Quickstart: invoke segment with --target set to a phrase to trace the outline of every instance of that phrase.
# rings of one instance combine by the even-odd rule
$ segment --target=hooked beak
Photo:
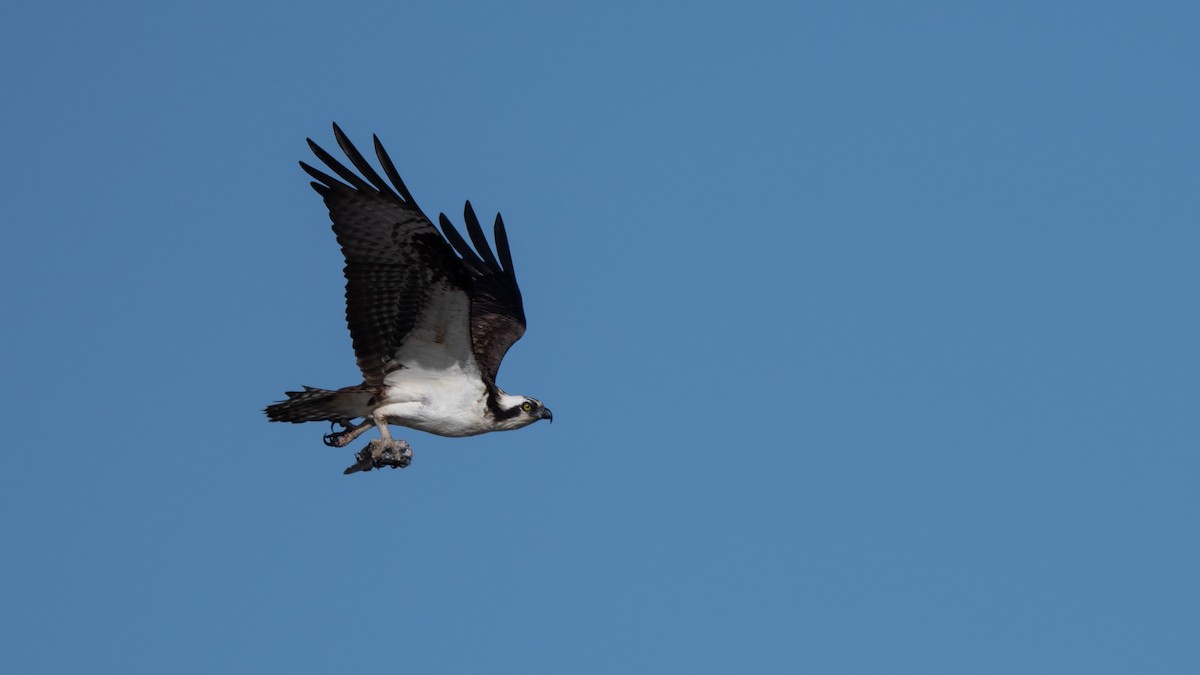
[[[539,418],[548,420],[552,423],[553,419],[553,415],[550,409],[543,407],[540,413]]]

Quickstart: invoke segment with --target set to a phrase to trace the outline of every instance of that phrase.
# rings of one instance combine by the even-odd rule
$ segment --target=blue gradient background
[[[3,438],[0,456],[0,647],[7,672],[982,673],[1200,673],[1199,423],[1200,11],[1194,3],[607,3],[589,8],[555,3],[21,4],[1,23],[4,265],[0,265]],[[460,219],[463,200],[507,220],[531,326],[499,373],[504,388],[544,399],[557,423],[467,440],[408,434],[417,455],[411,469],[342,477],[352,455],[321,446],[322,425],[267,425],[260,409],[290,388],[358,383],[343,317],[341,261],[323,208],[295,161],[308,158],[306,135],[329,147],[334,119],[362,146],[379,132],[423,207]]]

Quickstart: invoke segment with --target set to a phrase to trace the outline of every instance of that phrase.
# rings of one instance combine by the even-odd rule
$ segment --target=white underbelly
[[[458,366],[443,370],[429,371],[417,367],[405,368],[390,373],[386,379],[382,405],[376,408],[375,414],[386,417],[389,423],[408,427],[443,436],[471,436],[492,430],[486,404],[488,392],[472,363],[465,367]]]

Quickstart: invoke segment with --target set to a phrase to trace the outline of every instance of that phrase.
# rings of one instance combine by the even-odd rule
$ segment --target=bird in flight
[[[499,213],[494,221],[494,253],[468,200],[463,215],[473,249],[443,214],[439,214],[440,232],[417,205],[377,136],[373,148],[387,180],[381,177],[336,124],[332,125],[336,141],[358,173],[350,170],[309,138],[310,149],[337,178],[301,161],[300,165],[314,180],[311,185],[328,207],[332,227],[345,258],[346,317],[363,383],[335,390],[312,388],[286,392],[287,398],[264,409],[271,422],[329,421],[332,428],[323,441],[331,447],[344,447],[373,426],[381,435],[355,456],[357,462],[346,469],[345,474],[387,466],[404,468],[410,464],[413,452],[406,441],[392,438],[389,423],[443,436],[460,437],[521,428],[542,419],[553,420],[551,411],[535,398],[505,393],[495,382],[505,352],[524,334],[526,322],[505,228]]]

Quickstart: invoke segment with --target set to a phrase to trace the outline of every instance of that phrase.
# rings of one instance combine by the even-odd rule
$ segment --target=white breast
[[[433,370],[406,368],[390,373],[385,380],[384,402],[375,412],[387,417],[389,422],[444,436],[469,436],[493,430],[486,406],[487,391],[476,367]]]

